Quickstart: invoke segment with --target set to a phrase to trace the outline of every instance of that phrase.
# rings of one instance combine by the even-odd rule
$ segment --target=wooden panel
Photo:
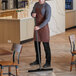
[[[66,24],[66,28],[72,27],[75,26],[75,12],[74,11],[72,12],[67,12],[65,18],[66,22],[65,20]]]
[[[12,19],[12,16],[6,16],[4,17],[0,17],[0,19]]]
[[[15,20],[0,20],[0,43],[8,43],[8,40],[11,40],[12,44],[14,42],[15,43],[19,43],[20,41],[20,26],[19,21]]]
[[[4,40],[4,32],[3,31],[4,27],[1,21],[0,22],[0,42],[2,43]]]
[[[22,19],[20,22],[20,20],[6,19],[0,19],[0,43],[9,43],[7,42],[11,43],[9,42],[14,43],[20,43],[20,41],[26,40],[32,38],[33,38],[34,22],[34,19],[32,18],[25,18],[27,19]]]
[[[0,17],[3,17],[12,16],[12,18],[17,18],[17,12],[15,11],[4,11],[6,12],[1,12],[0,15]]]
[[[0,11],[2,7],[1,6],[1,1],[3,0],[0,0]]]

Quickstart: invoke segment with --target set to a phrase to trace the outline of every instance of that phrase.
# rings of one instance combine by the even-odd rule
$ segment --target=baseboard
[[[20,44],[23,44],[29,42],[33,40],[33,38],[29,39],[21,41],[20,40]]]
[[[72,29],[76,28],[76,26],[72,26],[74,27],[67,28],[66,31]]]

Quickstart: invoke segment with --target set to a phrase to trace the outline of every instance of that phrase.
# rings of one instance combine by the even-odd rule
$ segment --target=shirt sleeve
[[[36,2],[31,13],[31,17],[32,15],[32,13],[36,13],[36,8],[37,4]]]
[[[46,14],[45,14],[46,16],[45,20],[43,21],[44,22],[39,25],[40,29],[44,27],[50,20],[51,16],[51,8],[52,7],[48,6],[44,8],[47,8],[45,10]]]

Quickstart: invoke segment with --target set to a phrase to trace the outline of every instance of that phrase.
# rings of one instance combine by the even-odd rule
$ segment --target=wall
[[[76,0],[73,0],[73,9],[76,10]]]
[[[52,14],[51,19],[49,23],[50,30],[50,34],[51,36],[54,35],[59,34],[63,32],[65,32],[65,0],[50,0],[52,1],[47,1],[47,3],[51,6]]]
[[[51,36],[62,33],[63,32],[65,32],[65,0],[50,0],[46,2],[51,6],[52,10],[52,14],[51,19],[49,23],[50,30],[50,34]],[[29,16],[32,9],[35,2],[30,2],[31,4],[29,8]]]

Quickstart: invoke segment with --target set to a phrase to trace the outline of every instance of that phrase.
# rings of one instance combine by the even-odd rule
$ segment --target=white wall
[[[73,0],[73,9],[76,10],[76,0]]]
[[[65,0],[50,0],[46,2],[51,6],[52,10],[52,14],[51,19],[49,23],[50,32],[50,36],[51,36],[62,33],[63,32],[65,32]],[[34,3],[32,1],[31,4],[29,8],[29,16],[30,14],[30,13],[33,7]]]
[[[52,10],[52,14],[51,19],[49,23],[50,30],[50,34],[51,36],[54,35],[59,34],[63,32],[65,32],[65,0],[50,0],[52,1],[47,1],[49,5],[50,5]]]

